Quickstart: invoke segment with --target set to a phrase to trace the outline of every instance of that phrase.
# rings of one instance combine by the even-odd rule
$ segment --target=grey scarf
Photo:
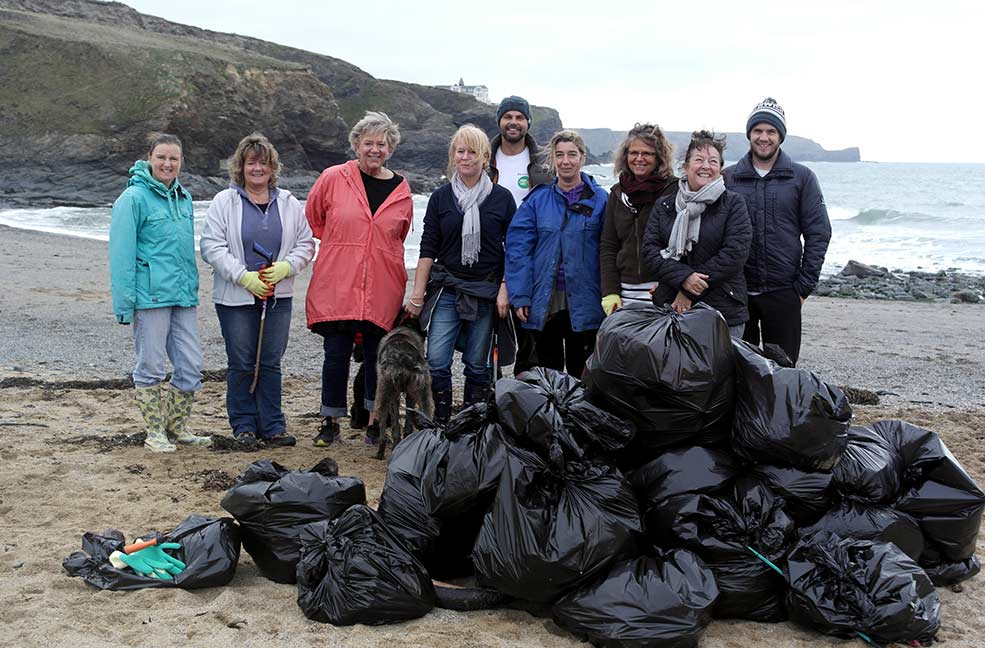
[[[492,192],[493,184],[485,171],[481,174],[478,182],[471,188],[466,186],[456,171],[452,173],[451,184],[454,196],[464,216],[462,228],[462,246],[461,261],[463,266],[471,266],[478,260],[481,238],[481,231],[479,206],[488,196]]]
[[[660,251],[663,258],[668,259],[680,260],[681,256],[691,251],[693,244],[698,242],[701,222],[701,216],[708,205],[714,203],[725,191],[724,179],[720,175],[716,180],[696,191],[691,191],[688,187],[687,178],[681,178],[675,204],[677,215],[671,230],[667,248]]]

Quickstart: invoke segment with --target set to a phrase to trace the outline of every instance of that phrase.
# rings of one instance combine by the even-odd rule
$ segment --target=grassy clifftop
[[[124,5],[86,0],[0,0],[0,197],[0,204],[97,204],[111,201],[124,185],[126,169],[143,153],[143,137],[151,130],[174,132],[185,142],[187,184],[197,198],[207,198],[227,183],[222,163],[242,136],[256,130],[264,133],[276,144],[285,165],[283,185],[303,196],[321,169],[349,158],[348,129],[368,110],[383,110],[401,125],[402,142],[390,164],[410,179],[416,191],[427,190],[437,182],[445,167],[448,141],[457,126],[470,121],[495,132],[495,108],[449,91],[375,78],[345,61],[248,37],[213,32],[144,15]],[[555,131],[561,124],[554,110],[536,107],[533,133]]]

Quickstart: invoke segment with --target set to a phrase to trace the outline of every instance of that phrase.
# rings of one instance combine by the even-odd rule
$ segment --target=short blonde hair
[[[279,174],[282,168],[279,158],[279,154],[269,140],[262,133],[254,132],[241,140],[232,156],[228,160],[228,170],[231,181],[241,187],[245,187],[244,167],[247,157],[254,156],[268,163],[271,173],[268,183],[269,189],[277,186],[279,179]]]
[[[349,140],[353,151],[357,151],[358,142],[366,133],[382,133],[386,139],[391,155],[401,140],[398,124],[394,123],[384,112],[367,111],[364,117],[354,125],[349,134]]]
[[[452,177],[454,170],[454,155],[455,149],[459,143],[477,152],[482,161],[483,169],[487,170],[490,166],[491,150],[490,142],[485,132],[473,124],[465,124],[458,129],[451,139],[448,151],[448,162],[446,173],[448,179]]]
[[[551,173],[557,174],[556,164],[554,159],[557,145],[560,143],[567,142],[575,144],[583,157],[587,159],[587,147],[582,137],[576,131],[570,130],[563,130],[556,133],[551,139],[547,149],[549,153],[549,162]]]

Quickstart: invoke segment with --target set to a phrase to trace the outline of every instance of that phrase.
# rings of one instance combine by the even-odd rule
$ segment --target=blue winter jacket
[[[571,207],[555,181],[548,185],[541,185],[530,192],[518,208],[507,231],[505,278],[512,308],[530,307],[528,321],[522,326],[527,329],[542,330],[546,320],[559,265],[563,257],[568,309],[572,329],[578,332],[598,329],[605,315],[601,307],[600,270],[600,240],[608,194],[588,174],[582,173],[583,189],[581,199]]]
[[[109,242],[111,286],[114,313],[120,323],[131,323],[135,310],[174,306],[189,307],[198,305],[199,277],[196,262],[194,239],[194,218],[192,198],[176,179],[170,188],[153,178],[149,164],[146,160],[138,160],[131,169],[127,188],[113,205]]]

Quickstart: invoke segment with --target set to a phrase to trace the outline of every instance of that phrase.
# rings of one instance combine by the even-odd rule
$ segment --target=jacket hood
[[[601,189],[600,185],[596,181],[593,176],[583,171],[580,173],[582,182],[584,183],[583,191],[584,192],[584,189],[589,189],[593,195],[598,193]],[[562,191],[558,186],[558,181],[556,176],[551,186],[554,187],[556,191],[560,192]],[[583,194],[581,200],[585,200],[584,193]]]
[[[176,196],[186,192],[176,177],[170,188],[169,188],[153,177],[150,166],[149,161],[141,159],[136,161],[129,171],[130,177],[126,186],[143,186],[166,198],[170,195]]]

